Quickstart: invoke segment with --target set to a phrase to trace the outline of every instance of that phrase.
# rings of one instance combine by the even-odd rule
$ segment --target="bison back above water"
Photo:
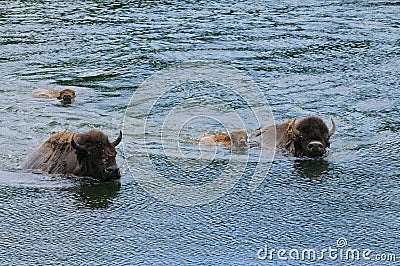
[[[219,145],[232,148],[243,148],[247,147],[247,134],[245,130],[234,130],[227,134],[205,134],[193,140],[197,143],[211,146],[218,145]]]
[[[45,173],[54,174],[71,174],[79,176],[86,176],[94,178],[100,181],[105,181],[120,178],[120,172],[115,160],[116,154],[115,148],[120,142],[122,138],[122,131],[114,142],[110,142],[105,134],[98,130],[93,130],[83,133],[77,133],[66,131],[57,133],[53,135],[42,145],[35,151],[25,157],[19,166],[24,169],[32,169],[39,170]]]

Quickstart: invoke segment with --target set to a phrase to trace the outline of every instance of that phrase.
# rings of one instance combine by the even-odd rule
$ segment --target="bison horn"
[[[295,125],[296,119],[294,119],[291,124],[291,128],[294,135],[295,134],[297,136],[301,135],[301,132],[300,131],[296,129]]]
[[[74,139],[74,135],[73,134],[71,141],[71,145],[74,149],[84,151],[86,150],[86,147],[83,145],[76,143]]]
[[[115,147],[121,142],[122,138],[122,131],[120,131],[119,135],[116,140],[111,144]]]
[[[329,137],[333,135],[334,134],[336,130],[336,126],[334,121],[332,117],[331,119],[332,127],[329,132]]]

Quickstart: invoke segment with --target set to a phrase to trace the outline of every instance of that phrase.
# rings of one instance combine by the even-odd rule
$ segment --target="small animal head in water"
[[[230,136],[231,142],[232,147],[243,148],[247,147],[248,145],[248,137],[246,131],[242,130],[234,130],[230,132]]]
[[[71,89],[65,89],[61,91],[60,90],[59,96],[56,98],[61,100],[61,102],[66,103],[72,103],[76,96],[75,93],[75,91]]]

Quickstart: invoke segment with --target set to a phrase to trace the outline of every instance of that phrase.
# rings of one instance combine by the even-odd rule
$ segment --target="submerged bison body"
[[[91,177],[100,181],[106,181],[120,178],[120,172],[115,160],[116,154],[115,148],[120,142],[122,138],[122,131],[114,142],[110,142],[107,136],[102,132],[98,130],[92,130],[84,133],[75,133],[66,131],[57,133],[53,135],[41,146],[35,151],[24,158],[20,166],[24,169],[30,169],[39,170],[45,173],[54,174],[71,174],[79,176],[84,176]]]
[[[310,157],[315,157],[322,156],[330,145],[329,139],[334,134],[336,127],[333,119],[331,119],[332,127],[330,131],[322,119],[314,116],[310,116],[300,120],[286,121],[285,123],[259,129],[249,137],[249,142],[250,146],[275,147],[286,150],[297,157],[305,156]]]
[[[227,134],[205,134],[195,139],[195,142],[200,144],[212,146],[216,145],[221,146],[223,146],[231,148],[243,148],[247,147],[247,135],[246,131],[242,130],[234,130]]]

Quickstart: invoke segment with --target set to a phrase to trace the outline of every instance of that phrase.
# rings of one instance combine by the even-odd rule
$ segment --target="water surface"
[[[399,142],[400,113],[399,80],[400,51],[399,2],[374,0],[358,1],[311,1],[266,1],[172,2],[132,1],[118,2],[74,1],[64,2],[8,1],[0,6],[0,137],[2,141],[0,158],[0,265],[7,265],[177,265],[295,265],[384,264],[377,261],[347,261],[342,258],[311,261],[269,259],[260,260],[257,253],[267,245],[272,249],[311,249],[338,248],[338,238],[346,239],[347,247],[372,250],[374,254],[395,254],[400,261]],[[101,129],[113,140],[123,126],[125,112],[131,97],[144,81],[166,67],[197,60],[229,65],[249,76],[266,96],[276,122],[317,114],[327,122],[334,116],[338,129],[332,140],[331,148],[323,158],[312,160],[296,159],[277,153],[257,190],[249,191],[253,169],[257,166],[258,152],[237,155],[250,160],[240,177],[233,169],[226,174],[234,180],[232,188],[216,199],[203,205],[184,207],[169,204],[150,195],[128,169],[149,172],[152,162],[133,155],[135,151],[118,148],[117,161],[123,170],[120,182],[97,184],[55,176],[45,176],[17,170],[18,161],[46,140],[50,134],[63,130],[84,131],[94,128]],[[189,179],[169,163],[159,164],[159,171],[172,182],[195,186],[212,182],[217,174],[233,168],[230,150],[217,149],[218,160],[208,163],[207,171]],[[184,158],[173,152],[175,160],[198,158],[197,147],[190,142],[191,135],[223,129],[218,123],[203,125],[200,120],[188,124],[179,139]],[[62,89],[68,87],[77,90],[77,101],[65,106],[56,101],[31,98],[30,91],[40,87]],[[240,96],[215,94],[214,85],[203,85],[206,94],[213,92],[215,97],[232,103],[230,111],[248,112]],[[162,98],[160,113],[165,114],[178,105],[173,96]],[[153,156],[158,156],[161,146],[156,132],[148,132]],[[166,147],[177,147],[171,133],[166,139]],[[138,107],[136,117],[146,117],[147,113]],[[248,123],[249,128],[256,130],[257,124]],[[187,84],[194,90],[199,83]]]

